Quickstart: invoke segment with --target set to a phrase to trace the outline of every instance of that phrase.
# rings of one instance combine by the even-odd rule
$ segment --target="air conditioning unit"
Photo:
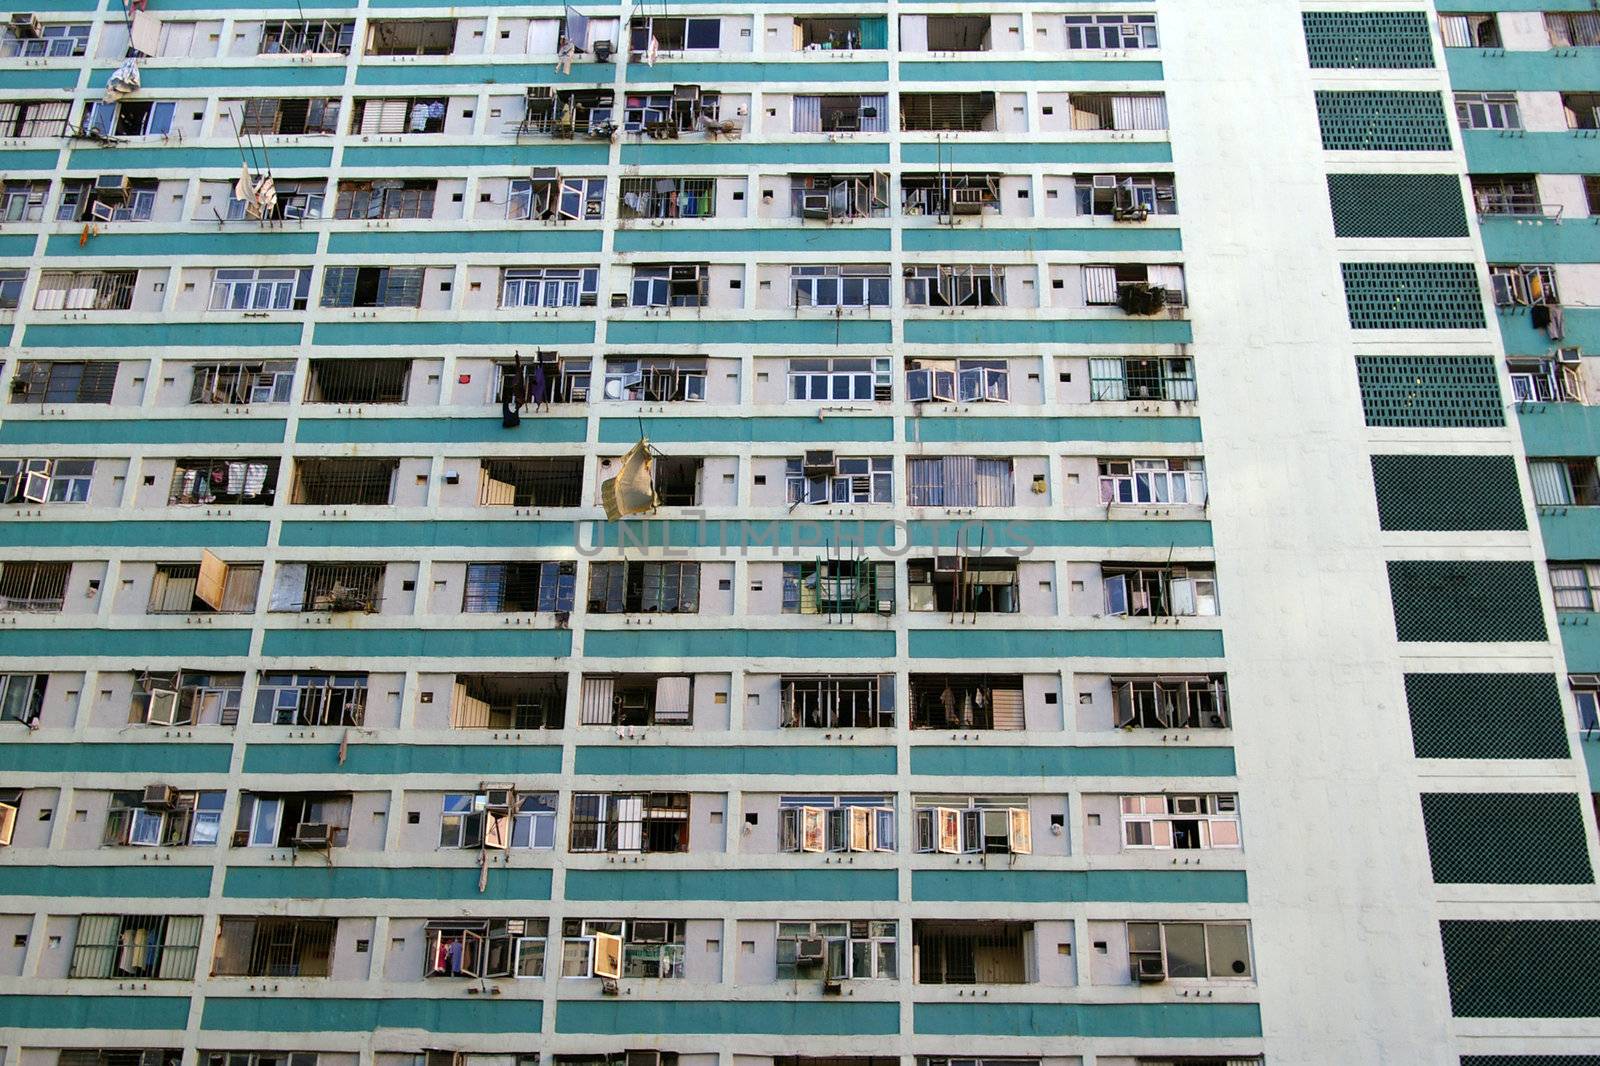
[[[100,200],[110,201],[125,199],[129,191],[130,183],[126,175],[108,174],[98,176],[94,181],[93,192]]]
[[[545,182],[554,183],[559,180],[559,169],[554,167],[535,167],[530,169],[530,180],[537,183]]]
[[[956,554],[936,555],[934,561],[934,568],[936,572],[946,572],[953,573],[962,571],[962,561],[960,556]]]
[[[503,812],[509,810],[512,800],[512,790],[508,788],[490,788],[485,790],[486,801],[485,808],[490,811]]]
[[[802,217],[815,218],[829,218],[830,210],[828,193],[822,192],[803,192],[800,198],[800,213]]]
[[[302,850],[317,850],[326,849],[331,846],[331,827],[325,823],[301,823],[296,829],[293,840],[295,847]]]
[[[1577,347],[1565,347],[1557,350],[1556,358],[1558,363],[1564,365],[1581,365],[1582,351]]]
[[[10,17],[9,24],[13,33],[18,37],[24,39],[35,39],[42,35],[42,27],[37,17],[31,13],[13,13]]]
[[[803,464],[803,473],[807,476],[813,476],[832,475],[836,468],[835,454],[830,450],[809,450],[804,453]]]
[[[1163,958],[1157,954],[1146,954],[1135,957],[1135,977],[1139,983],[1159,983],[1165,981],[1167,976]]]
[[[173,787],[163,784],[148,785],[144,790],[141,803],[144,808],[158,810],[170,810],[177,802],[177,791]]]
[[[629,939],[630,943],[667,943],[670,935],[670,923],[662,920],[642,920],[632,922],[632,931]]]
[[[600,40],[592,43],[591,50],[596,62],[603,63],[609,62],[615,50],[614,42],[607,40]]]
[[[1096,189],[1115,189],[1117,184],[1117,180],[1115,175],[1094,175],[1092,178],[1092,187]]]
[[[698,281],[701,276],[701,267],[697,265],[682,266],[674,265],[669,268],[669,281]]]
[[[625,1054],[625,1066],[660,1066],[661,1060],[661,1052],[654,1050],[627,1050]]]
[[[820,965],[825,959],[825,943],[820,937],[797,940],[795,961],[797,966]]]

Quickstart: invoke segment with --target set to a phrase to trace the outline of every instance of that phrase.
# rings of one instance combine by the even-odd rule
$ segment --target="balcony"
[[[224,917],[220,921],[212,974],[218,976],[263,977],[326,977],[330,975],[333,944],[337,919]]]
[[[1003,985],[1028,983],[1030,962],[1026,946],[1034,923],[1013,921],[915,920],[913,924],[913,948],[916,983],[948,985]]]
[[[1022,730],[1026,727],[1023,682],[1021,675],[956,674],[913,674],[910,678],[909,703],[912,729],[971,730]]]
[[[318,506],[357,505],[363,506],[385,505],[390,502],[398,461],[378,459],[302,459],[297,461],[295,480],[290,503]]]
[[[558,729],[563,727],[567,685],[566,674],[456,674],[452,688],[450,726],[459,729]]]

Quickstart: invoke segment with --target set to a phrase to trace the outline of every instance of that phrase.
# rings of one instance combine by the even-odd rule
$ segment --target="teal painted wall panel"
[[[243,771],[249,773],[286,774],[429,774],[473,776],[481,780],[485,775],[519,777],[524,775],[558,773],[561,765],[561,748],[530,743],[506,744],[371,744],[358,741],[345,746],[344,760],[340,760],[338,743],[252,743],[246,750]]]
[[[194,520],[156,521],[52,522],[0,522],[0,547],[40,546],[57,547],[257,547],[266,545],[269,528],[268,522],[241,522]]]
[[[1592,11],[1590,0],[1495,0],[1491,8],[1485,8],[1481,0],[1437,0],[1435,7],[1439,12],[1458,12],[1477,13],[1489,10],[1500,12],[1519,11]]]
[[[161,659],[181,658],[191,660],[211,656],[242,656],[248,653],[250,634],[248,629],[198,631],[188,630],[32,629],[0,632],[0,657],[39,657],[98,656]]]
[[[831,165],[860,164],[883,164],[889,162],[889,146],[885,143],[851,142],[827,142],[819,140],[807,143],[659,143],[623,144],[620,161],[625,165],[800,164]]]
[[[56,69],[10,69],[0,70],[0,88],[32,90],[47,89],[72,89],[77,85],[78,70],[70,68],[58,68]],[[103,84],[102,80],[93,84]]]
[[[901,162],[908,164],[958,165],[992,163],[1066,163],[1085,164],[1108,163],[1171,163],[1171,146],[1165,141],[1115,142],[1091,143],[1083,142],[1023,143],[974,141],[954,143],[902,143]]]
[[[875,89],[888,79],[887,63],[820,60],[789,62],[764,61],[724,62],[679,62],[657,63],[652,67],[631,63],[625,71],[629,86],[688,84],[723,87],[729,84],[796,82],[807,85],[824,83],[855,82],[871,83]]]
[[[282,443],[286,423],[280,419],[236,418],[152,418],[142,416],[136,419],[50,419],[28,420],[9,419],[0,425],[0,444],[13,445],[49,444],[53,445]]]
[[[1176,1003],[1082,1004],[1042,1003],[919,1003],[914,1006],[914,1025],[917,1035],[1071,1036],[1152,1039],[1208,1039],[1260,1037],[1261,1031],[1259,1008],[1256,1004]]]
[[[1589,507],[1547,507],[1540,509],[1539,522],[1547,557],[1553,560],[1585,561],[1594,559],[1600,552],[1600,509]],[[1575,446],[1570,454],[1582,454],[1584,449]]]
[[[56,165],[58,154],[55,150],[0,150],[0,171],[8,172],[53,170]]]
[[[1508,355],[1546,356],[1553,345],[1546,331],[1532,326],[1529,315],[1525,308],[1514,314],[1501,313],[1497,315],[1503,342]],[[1564,346],[1577,346],[1587,351],[1600,351],[1600,308],[1566,308],[1564,316],[1564,337],[1560,343]]]
[[[517,629],[449,630],[397,630],[391,629],[345,630],[310,629],[270,630],[264,636],[262,654],[270,656],[307,657],[328,657],[337,656],[371,658],[415,657],[420,658],[541,657],[564,656],[570,653],[571,633],[564,631]]]
[[[953,521],[911,522],[907,524],[909,544],[920,546],[958,547],[996,549],[1050,546],[1139,547],[1204,547],[1212,544],[1211,529],[1207,521],[1147,521],[1143,520],[1085,521],[1020,520],[1009,519],[994,523],[977,523]]]
[[[1466,48],[1446,48],[1445,55],[1452,88],[1457,91],[1592,91],[1595,77],[1595,62],[1592,53],[1582,48],[1538,51]]]
[[[1098,902],[1137,903],[1243,903],[1247,901],[1246,876],[1243,871],[1097,871],[951,870],[914,870],[912,899],[917,902],[988,902],[1033,903]]]
[[[419,64],[403,63],[360,66],[356,74],[356,85],[361,86],[401,86],[412,87],[438,85],[515,85],[520,89],[529,85],[556,85],[562,88],[593,88],[611,84],[612,67],[578,63],[570,75],[561,75],[551,63],[538,64],[524,63]]]
[[[38,743],[0,744],[0,770],[9,772],[52,773],[137,773],[160,774],[223,773],[229,770],[232,749],[230,744],[126,743]]]
[[[434,418],[302,418],[297,427],[296,441],[302,443],[330,444],[361,443],[568,443],[583,442],[586,431],[585,419],[527,415],[515,431],[502,427],[498,408],[494,413],[476,417]]]
[[[1564,221],[1548,220],[1520,220],[1502,217],[1490,217],[1479,220],[1486,258],[1492,262],[1587,263],[1600,258],[1597,248],[1600,243],[1600,230],[1593,219],[1577,218]]]
[[[1226,747],[1088,747],[946,746],[918,745],[911,748],[911,773],[932,776],[1064,777],[1109,776],[1150,777],[1230,777],[1236,772],[1233,749]],[[1228,740],[1225,733],[1218,742]]]
[[[133,995],[107,988],[102,995],[79,993],[68,996],[31,995],[0,995],[0,1028],[22,1030],[31,1029],[52,1031],[84,1029],[129,1030],[184,1030],[191,1002],[187,997]],[[27,1043],[37,1044],[40,1038],[34,1038]]]
[[[144,148],[74,148],[70,154],[67,170],[77,172],[104,173],[151,169],[169,172],[203,169],[237,172],[241,163],[237,148],[189,148],[169,146]],[[317,147],[282,147],[273,151],[274,172],[290,170],[326,170],[331,164],[332,149]]]
[[[1070,441],[1195,443],[1201,441],[1201,424],[1199,418],[1177,417],[1063,417],[991,416],[987,417],[931,417],[908,419],[906,432],[909,439],[925,442]]]
[[[298,323],[158,323],[124,324],[107,322],[74,324],[34,324],[26,326],[23,344],[29,347],[98,347],[122,349],[144,347],[197,347],[226,349],[239,347],[292,346],[300,344],[302,326]]]
[[[231,255],[254,256],[295,255],[311,256],[316,252],[317,236],[314,232],[270,232],[237,230],[220,232],[104,233],[84,245],[77,234],[56,234],[47,238],[46,255],[101,258],[126,256],[159,257],[190,255]]]
[[[593,548],[620,548],[628,550],[650,547],[718,547],[723,549],[789,547],[815,548],[820,553],[824,545],[867,545],[886,549],[895,543],[895,528],[887,521],[804,520],[785,520],[629,521],[622,523],[594,522],[589,527],[588,545]]]
[[[142,63],[139,69],[141,90],[150,90],[225,87],[278,87],[301,89],[342,86],[345,80],[345,63],[299,63],[278,66],[256,59],[251,65],[219,67],[199,66],[161,66]],[[90,85],[103,86],[113,71],[109,68],[91,72]]]
[[[652,1036],[671,1034],[777,1034],[787,1037],[818,1035],[862,1037],[897,1034],[899,1009],[896,1003],[776,1001],[687,1001],[606,999],[602,1000],[563,1000],[558,1004],[555,1029],[559,1034],[643,1034]]]
[[[1591,792],[1600,791],[1600,737],[1586,735],[1583,739],[1581,746],[1591,785]]]
[[[926,62],[914,61],[900,63],[900,77],[902,81],[947,83],[952,82],[1075,81],[1082,82],[1105,81],[1160,81],[1163,77],[1162,63],[1153,61],[1045,61],[976,59],[969,61]]]
[[[1558,632],[1563,648],[1568,668],[1570,672],[1593,673],[1600,672],[1600,624],[1594,623],[1595,615],[1587,613],[1558,613]]]
[[[724,548],[821,547],[828,545],[861,545],[886,551],[900,543],[894,522],[818,518],[787,520],[631,520],[622,523],[590,522],[587,543],[591,548],[714,547]],[[1212,543],[1210,523],[1197,520],[1132,520],[1102,521],[1010,519],[992,522],[942,519],[904,523],[906,545],[925,547],[1004,549],[1046,546],[1121,547],[1206,547]]]
[[[1564,457],[1587,454],[1600,455],[1600,407],[1573,403],[1515,404],[1525,450],[1530,457]]]
[[[317,1033],[322,1032],[368,1033],[381,1029],[421,1030],[432,1033],[538,1033],[541,1027],[542,1004],[536,1000],[480,997],[476,999],[354,999],[323,996],[316,998],[224,998],[212,994],[205,1003],[200,1026],[205,1030]]]
[[[805,869],[763,870],[567,870],[565,896],[568,901],[800,901],[894,901],[897,897],[897,872],[890,870]]]
[[[101,0],[38,0],[28,5],[28,10],[34,12],[87,12],[96,10],[99,6]]]
[[[914,630],[909,634],[910,654],[913,658],[1056,658],[1079,657],[1144,658],[1211,658],[1223,655],[1221,631],[1197,629],[1165,630],[984,630],[963,632],[936,630]]]
[[[413,321],[409,322],[321,322],[314,327],[314,344],[331,346],[436,346],[487,345],[507,348],[570,344],[588,344],[594,341],[594,323],[587,321],[535,321],[523,322],[501,321]]]
[[[960,251],[981,252],[1004,251],[1094,251],[1117,252],[1146,251],[1179,251],[1182,245],[1179,229],[1148,226],[1123,225],[1115,228],[1060,227],[1039,229],[967,227],[909,228],[902,232],[902,246],[907,251]]]
[[[1076,344],[1181,344],[1192,342],[1191,324],[1185,319],[1129,317],[1118,319],[913,319],[905,321],[904,336],[907,343],[959,345]]]
[[[600,630],[590,629],[585,636],[585,654],[591,657],[624,659],[725,657],[742,658],[788,658],[799,659],[885,657],[894,655],[894,634],[887,632],[851,632],[808,630],[686,630],[677,632]]]
[[[647,321],[612,321],[607,326],[607,341],[611,344],[675,344],[708,345],[722,344],[753,345],[787,344],[812,346],[827,345],[887,345],[891,339],[891,327],[888,321],[800,320],[717,321],[652,319]]]
[[[1600,138],[1581,135],[1584,131],[1544,132],[1466,130],[1461,133],[1470,173],[1592,173],[1600,169]]]
[[[8,234],[0,236],[0,257],[27,257],[33,254],[36,244],[36,238],[31,234]]]
[[[4,876],[4,891],[9,895],[39,897],[129,899],[203,899],[209,894],[212,870],[210,866],[65,866],[34,867],[7,865]]]
[[[885,417],[865,417],[844,415],[821,421],[815,418],[792,417],[738,418],[716,417],[685,418],[643,417],[644,434],[654,443],[769,442],[890,442],[893,438],[893,420]],[[639,438],[640,419],[605,418],[600,421],[599,443],[632,444]]]
[[[631,746],[580,746],[576,752],[574,773],[610,776],[670,776],[707,774],[720,775],[731,774],[817,776],[893,775],[896,771],[896,755],[893,747],[823,746],[684,746],[675,745]]]
[[[577,524],[508,519],[499,521],[417,521],[389,522],[285,521],[280,528],[279,543],[284,546],[305,547],[408,547],[429,546],[518,548],[576,544]]]
[[[458,173],[464,168],[488,166],[531,166],[604,165],[609,154],[605,143],[542,143],[535,145],[499,144],[461,145],[348,146],[341,157],[346,168],[364,168],[378,171],[406,167],[441,167]]]
[[[223,895],[230,899],[293,899],[306,900],[391,899],[456,901],[490,901],[549,900],[551,887],[551,870],[543,869],[491,867],[484,891],[478,891],[479,869],[470,866],[450,868],[366,868],[347,866],[272,867],[234,867],[227,870]]]
[[[489,254],[531,254],[600,253],[602,234],[596,229],[529,228],[509,230],[487,230],[338,232],[330,235],[328,249],[329,255],[352,254],[374,255]]]
[[[618,252],[684,253],[764,252],[889,252],[890,234],[887,228],[862,226],[850,227],[834,226],[775,229],[749,228],[703,229],[699,228],[649,229],[622,229],[615,234],[615,247]]]

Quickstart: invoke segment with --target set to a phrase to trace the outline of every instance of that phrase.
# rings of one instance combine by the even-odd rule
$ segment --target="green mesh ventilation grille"
[[[1565,759],[1570,755],[1557,678],[1552,674],[1522,673],[1419,673],[1406,675],[1404,681],[1415,757],[1439,759]]]
[[[1546,641],[1547,637],[1540,600],[1539,580],[1531,561],[1420,561],[1389,561],[1388,571],[1397,637],[1404,642]]]
[[[1509,1054],[1501,1055],[1462,1056],[1459,1061],[1461,1066],[1600,1066],[1600,1055],[1554,1055],[1532,1054]]]
[[[1452,174],[1330,174],[1327,180],[1336,236],[1350,238],[1398,238],[1467,237],[1469,233],[1459,179]]]
[[[1482,329],[1485,323],[1480,290],[1473,264],[1444,262],[1396,263],[1341,263],[1350,325],[1356,329]]]
[[[1312,69],[1416,69],[1434,67],[1434,58],[1427,17],[1421,12],[1304,12],[1303,23],[1310,63]]]
[[[1527,527],[1514,459],[1510,456],[1409,455],[1374,455],[1371,460],[1381,529],[1395,531],[1444,531],[1523,530]]]
[[[1593,881],[1579,799],[1576,794],[1424,793],[1421,799],[1434,881],[1439,884],[1587,884]]]
[[[1315,95],[1324,150],[1409,151],[1448,151],[1451,147],[1450,129],[1441,96],[1436,91],[1318,90]]]
[[[1508,1018],[1600,1018],[1600,920],[1455,920],[1440,922],[1453,1014],[1457,1017]]]
[[[1477,356],[1358,356],[1357,367],[1367,426],[1377,427],[1420,428],[1500,428],[1506,423],[1493,357]]]

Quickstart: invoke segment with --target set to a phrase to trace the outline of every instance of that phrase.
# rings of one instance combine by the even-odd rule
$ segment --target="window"
[[[642,53],[648,51],[652,38],[658,51],[703,50],[717,50],[720,46],[721,19],[715,17],[699,18],[659,17],[636,17],[630,21],[630,46],[633,51]]]
[[[888,131],[888,96],[882,95],[797,95],[791,97],[792,117],[792,132],[801,133],[863,132],[883,133]]]
[[[12,847],[18,812],[22,798],[22,791],[15,789],[0,789],[0,847]]]
[[[1180,401],[1193,401],[1197,399],[1197,390],[1192,359],[1185,358],[1123,358],[1090,358],[1090,400],[1096,402],[1109,402],[1152,399]]]
[[[71,101],[64,100],[0,101],[0,138],[60,137],[68,131],[68,123],[72,109]]]
[[[575,562],[496,563],[468,564],[462,609],[466,613],[568,612],[574,610]]]
[[[695,562],[592,562],[589,567],[587,608],[590,613],[610,614],[625,613],[699,613],[700,564]]]
[[[837,796],[818,795],[814,796],[782,796],[779,802],[779,851],[795,853],[891,852],[896,851],[896,823],[893,797],[878,795],[851,795]]]
[[[895,715],[895,675],[870,675],[805,675],[785,676],[780,679],[781,727],[788,728],[892,728]]]
[[[427,922],[424,970],[424,977],[535,978],[544,976],[545,952],[548,923],[545,919],[448,919]]]
[[[1242,923],[1180,922],[1128,922],[1127,930],[1131,970],[1137,975],[1149,972],[1142,963],[1147,959],[1159,965],[1162,973],[1169,979],[1248,978],[1252,976],[1248,926]]]
[[[452,52],[456,34],[456,23],[454,19],[381,19],[370,22],[366,54],[380,56],[448,55]]]
[[[1530,460],[1529,469],[1535,503],[1541,506],[1562,506],[1566,505],[1593,506],[1600,504],[1600,476],[1594,459],[1585,457],[1580,459],[1552,460]]]
[[[102,844],[106,846],[215,846],[218,841],[225,791],[181,792],[158,784],[143,791],[121,791],[112,793]]]
[[[36,721],[40,716],[48,683],[48,674],[9,673],[0,675],[0,721],[13,721],[25,723]]]
[[[1561,95],[1562,103],[1569,129],[1595,130],[1600,128],[1600,92],[1568,92]]]
[[[568,919],[563,924],[561,974],[562,978],[659,978],[680,979],[684,977],[684,922],[680,920],[645,919],[588,920]]]
[[[800,401],[864,401],[887,402],[891,397],[891,361],[886,358],[795,358],[788,361],[789,399]]]
[[[1600,13],[1591,12],[1546,12],[1544,16],[1549,37],[1552,48],[1585,47],[1600,46]]]
[[[1002,306],[1006,303],[1004,268],[985,266],[909,266],[904,269],[904,293],[906,306],[939,307]]]
[[[919,984],[972,985],[1022,984],[1028,982],[1033,928],[1032,922],[979,921],[967,920],[936,921],[919,919],[913,921],[915,979]]]
[[[1021,731],[1026,728],[1026,710],[1021,675],[961,674],[914,674],[910,679],[911,726],[916,729],[1009,730]]]
[[[0,222],[35,222],[42,220],[44,203],[49,191],[49,181],[22,181],[11,179],[0,182]]]
[[[588,178],[561,177],[553,168],[545,168],[542,174],[536,167],[535,177],[527,179],[512,179],[508,193],[506,218],[513,220],[583,219],[597,220],[603,217],[606,179],[602,177]]]
[[[323,179],[305,180],[275,179],[276,199],[263,203],[258,199],[239,199],[235,194],[235,185],[230,183],[221,187],[227,198],[227,204],[221,219],[229,222],[316,219],[323,217],[326,183]],[[212,218],[217,216],[214,207],[211,211]],[[197,217],[206,217],[198,212]]]
[[[1197,795],[1127,795],[1120,797],[1122,838],[1124,849],[1191,850],[1240,847],[1240,838],[1236,796],[1232,794],[1201,794]]]
[[[553,793],[518,794],[514,789],[496,789],[466,794],[453,793],[444,795],[439,847],[448,849],[549,850],[554,846],[558,797]]]
[[[917,852],[925,853],[967,854],[990,853],[1031,854],[1033,849],[1031,830],[1031,811],[1026,797],[1014,796],[969,797],[957,796],[914,796],[912,800]]]
[[[259,50],[259,54],[350,54],[353,43],[354,23],[350,21],[312,20],[270,20],[264,24]],[[227,1066],[240,1066],[232,1063]]]
[[[586,675],[582,680],[580,721],[586,725],[627,726],[669,725],[684,726],[692,725],[694,678],[688,675],[653,675]]]
[[[296,473],[291,503],[303,505],[384,505],[389,502],[399,461],[391,459],[299,459],[296,464]]]
[[[1474,13],[1470,14],[1440,14],[1441,36],[1445,47],[1501,48],[1502,42],[1496,16],[1492,13]]]
[[[967,131],[990,130],[995,129],[995,94],[991,92],[967,93],[900,93],[901,127],[907,131]]]
[[[116,103],[92,102],[86,105],[83,114],[83,125],[85,132],[104,138],[116,138],[166,135],[170,133],[175,113],[176,101],[138,101],[124,100]]]
[[[341,847],[346,845],[352,802],[350,794],[286,793],[246,793],[241,794],[239,811],[232,842],[233,847],[268,848]]]
[[[338,219],[428,219],[433,217],[437,182],[433,180],[404,180],[385,179],[370,181],[340,181],[333,218]]]
[[[141,671],[135,675],[129,718],[130,724],[146,724],[164,726],[206,724],[232,725],[237,722],[242,699],[243,673],[216,673],[191,671],[165,672]]]
[[[835,457],[829,465],[809,463],[805,458],[786,459],[785,477],[787,503],[792,504],[893,503],[892,456],[874,457]]]
[[[859,560],[825,560],[816,562],[783,564],[782,613],[815,615],[892,614],[894,609],[894,579],[893,564]]]
[[[1101,217],[1125,220],[1139,220],[1150,215],[1173,215],[1177,213],[1173,175],[1109,175],[1079,175],[1074,184],[1077,212],[1080,216]]]
[[[292,269],[257,268],[253,269],[219,269],[215,271],[210,304],[210,310],[304,310],[307,305],[311,273],[309,268]]]
[[[908,361],[907,381],[907,398],[911,403],[942,402],[954,403],[1009,402],[1009,366],[1004,359],[967,359],[936,361],[913,359]]]
[[[634,267],[630,289],[629,305],[637,307],[701,307],[707,304],[707,267],[703,265],[676,265],[653,267]]]
[[[68,562],[0,562],[0,612],[28,611],[55,613],[63,610],[66,586],[71,567]]]
[[[28,272],[24,269],[9,270],[0,268],[0,310],[16,310],[20,303],[21,294]]]
[[[1579,717],[1579,727],[1587,736],[1591,731],[1600,730],[1600,676],[1574,674],[1569,677],[1569,684],[1572,690]]]
[[[189,402],[198,405],[225,405],[290,402],[293,394],[294,362],[238,363],[195,364]]]
[[[452,728],[519,729],[561,728],[564,723],[566,690],[565,675],[521,674],[456,674],[452,690],[450,724]]]
[[[440,97],[429,98],[361,99],[355,101],[350,132],[366,136],[389,134],[423,134],[444,132],[448,99]]]
[[[510,389],[515,388],[526,403],[538,406],[553,403],[582,403],[588,400],[591,381],[591,361],[587,358],[559,357],[549,352],[541,352],[537,359],[517,362],[501,362],[495,364],[495,380],[491,398],[493,403],[503,403]]]
[[[1112,49],[1120,50],[1149,49],[1159,47],[1155,15],[1118,14],[1101,15],[1065,15],[1067,49],[1072,50],[1089,50]]]
[[[217,946],[213,961],[213,975],[257,977],[328,977],[337,919],[314,918],[224,917],[220,919]]]
[[[1163,306],[1183,306],[1185,299],[1185,285],[1183,267],[1176,265],[1125,264],[1121,265],[1089,265],[1080,267],[1086,306],[1120,306],[1128,313],[1148,314],[1157,312]]]
[[[1187,566],[1119,566],[1105,563],[1102,570],[1106,615],[1144,617],[1216,616],[1219,612],[1215,574],[1212,569]]]
[[[254,613],[262,570],[261,564],[227,564],[212,555],[206,564],[156,564],[147,610],[148,614]]]
[[[58,1066],[180,1066],[184,1054],[180,1049],[134,1048],[98,1049],[61,1049],[56,1061]],[[291,1066],[315,1066],[315,1062],[296,1062]],[[279,1063],[273,1066],[283,1066]]]
[[[501,306],[506,308],[523,307],[561,307],[594,306],[597,301],[597,268],[536,268],[532,269],[506,269],[502,271],[502,287]]]
[[[86,915],[79,917],[69,976],[75,978],[119,979],[124,978],[190,980],[194,975],[202,919],[198,916],[136,915]]]
[[[424,274],[423,267],[330,267],[326,268],[320,305],[324,307],[420,307]]]
[[[607,400],[654,402],[701,401],[705,399],[707,368],[704,358],[647,357],[636,359],[610,358],[606,360],[602,397]]]
[[[117,271],[43,271],[35,298],[35,310],[127,310],[132,308],[134,289],[139,274],[136,270]]]
[[[897,980],[897,921],[857,920],[853,921],[779,922],[776,928],[776,979],[787,980],[822,977],[830,981],[880,979]]]
[[[791,290],[794,307],[887,307],[890,301],[888,268],[879,266],[797,266],[791,268]]]
[[[1596,611],[1600,598],[1600,564],[1580,563],[1551,563],[1550,570],[1555,605],[1558,610],[1590,612]]]
[[[278,460],[181,458],[174,462],[174,471],[169,490],[169,505],[185,505],[217,503],[267,505],[275,498]]]
[[[1461,127],[1468,130],[1487,129],[1522,129],[1516,92],[1456,92],[1455,97],[1456,114]]]
[[[1113,705],[1113,727],[1120,728],[1184,729],[1205,728],[1227,728],[1229,724],[1225,685],[1221,676],[1201,675],[1176,675],[1149,677],[1111,677]]]
[[[623,178],[619,214],[622,218],[708,218],[716,215],[716,178]]]
[[[573,852],[687,852],[689,848],[689,794],[656,792],[652,793],[573,793],[569,848]]]
[[[1546,264],[1526,264],[1518,265],[1490,264],[1491,285],[1496,306],[1504,307],[1522,305],[1554,305],[1560,303],[1554,266]]]
[[[85,55],[91,28],[90,24],[51,24],[35,25],[36,35],[20,35],[15,24],[0,27],[0,57],[72,57]]]
[[[1006,507],[1015,505],[1011,459],[950,456],[941,458],[911,458],[907,460],[909,487],[907,505],[941,507]]]
[[[1203,460],[1192,459],[1159,459],[1103,460],[1099,461],[1100,500],[1106,504],[1203,504],[1207,501]]]
[[[1470,176],[1476,210],[1482,215],[1543,215],[1543,209],[1535,178],[1532,174],[1520,176],[1506,175]]]
[[[1526,359],[1508,358],[1508,367],[1513,397],[1516,402],[1585,402],[1582,374],[1579,367],[1553,359]]]
[[[94,464],[92,460],[0,459],[0,502],[67,503],[85,503],[89,501]]]
[[[1153,131],[1166,130],[1168,126],[1165,98],[1163,93],[1123,94],[1084,92],[1072,92],[1069,97],[1072,128],[1076,130],[1136,130]]]
[[[239,102],[239,111],[231,112],[239,126],[239,132],[248,135],[280,135],[284,136],[334,134],[339,128],[341,101],[337,98],[251,98]],[[317,206],[319,215],[322,198],[319,194]],[[380,217],[374,216],[347,215],[342,217]],[[281,196],[285,190],[281,185],[277,190]],[[319,193],[323,185],[318,182]]]
[[[201,1052],[198,1062],[206,1066],[317,1066],[317,1052],[243,1051]],[[136,1066],[152,1066],[152,1064],[141,1063]],[[178,1066],[175,1060],[172,1066]]]
[[[985,558],[957,554],[930,558],[908,559],[908,607],[914,611],[939,611],[962,616],[990,613],[1016,613],[1021,609],[1018,579],[1018,561],[1010,558]]]
[[[111,404],[120,363],[113,360],[79,362],[59,361],[50,362],[23,360],[18,362],[11,388],[12,402],[51,404],[78,403]]]
[[[259,684],[253,720],[258,723],[292,726],[358,726],[362,724],[367,696],[367,674],[289,673],[262,673]]]
[[[385,563],[313,563],[279,562],[275,568],[268,609],[274,612],[348,611],[375,612],[380,608],[384,582]]]

